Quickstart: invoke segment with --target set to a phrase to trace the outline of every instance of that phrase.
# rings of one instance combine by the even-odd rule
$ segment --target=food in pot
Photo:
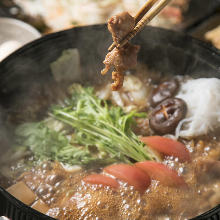
[[[178,93],[176,97],[184,100],[187,104],[188,110],[186,116],[178,126],[176,133],[177,136],[185,137],[186,138],[195,136],[204,135],[208,134],[209,130],[214,130],[219,128],[219,122],[220,118],[219,111],[219,107],[220,103],[218,94],[220,90],[220,83],[219,79],[213,78],[202,78],[200,79],[196,79],[188,80],[182,84]]]
[[[165,134],[174,132],[179,122],[183,119],[184,119],[187,111],[187,107],[185,102],[181,99],[177,98],[168,98],[170,99],[165,99],[164,101],[157,105],[151,113],[149,120],[150,127],[159,134]]]
[[[159,77],[155,80],[156,74],[142,68],[137,68],[133,75],[125,74],[125,85],[118,91],[112,91],[110,84],[83,86],[75,83],[69,87],[67,97],[58,104],[51,106],[43,120],[33,121],[17,124],[14,133],[14,146],[8,153],[3,155],[1,159],[1,174],[6,180],[2,184],[14,196],[38,211],[58,219],[177,219],[188,219],[212,208],[220,202],[220,176],[219,167],[220,161],[219,114],[220,105],[219,98],[220,80],[215,78],[202,78],[194,79],[189,76],[167,77]],[[163,126],[163,132],[152,127],[151,117],[158,107],[164,106],[166,111],[160,116],[171,122]],[[169,93],[162,95],[156,106],[152,102],[152,94],[160,93],[164,89]]]
[[[169,98],[173,97],[177,92],[179,87],[178,81],[175,79],[172,80],[163,82],[154,89],[152,93],[151,100],[151,105],[154,106],[158,105],[160,103],[166,99]]]

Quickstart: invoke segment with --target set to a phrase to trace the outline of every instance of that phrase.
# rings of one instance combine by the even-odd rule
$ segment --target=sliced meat
[[[107,54],[104,61],[105,67],[101,72],[103,75],[107,73],[113,65],[115,70],[112,73],[112,78],[114,82],[112,85],[112,90],[118,90],[122,87],[124,78],[123,73],[125,71],[131,68],[134,68],[137,64],[137,54],[140,48],[139,46],[130,44],[131,43],[127,43],[123,48],[116,48]],[[135,21],[133,17],[127,12],[123,12],[123,13],[117,15],[110,18],[108,24],[108,28],[112,35],[113,41],[117,44],[131,31],[132,31],[135,26]]]
[[[133,17],[127,12],[123,12],[110,18],[108,22],[108,29],[112,35],[113,41],[117,43],[119,43],[121,39],[129,33],[135,26],[135,21]]]
[[[139,46],[128,43],[125,47],[121,48],[120,49],[116,48],[112,51],[107,54],[105,59],[103,63],[105,64],[105,69],[103,69],[101,73],[104,74],[106,74],[111,67],[113,65],[116,71],[113,71],[112,74],[112,78],[114,81],[114,83],[112,85],[112,90],[117,90],[121,88],[123,84],[124,77],[123,72],[127,70],[128,69],[134,68],[137,64],[137,54],[140,48]]]
[[[105,68],[102,72],[102,74],[104,74],[113,66],[115,67],[116,71],[124,71],[127,69],[129,69],[135,67],[137,64],[137,54],[140,48],[139,46],[135,45],[133,45],[129,43],[125,47],[118,49],[116,48],[114,49],[106,55],[106,57],[103,63],[106,65],[106,69]],[[107,71],[104,70],[106,70],[107,68]]]
[[[118,90],[123,86],[124,76],[123,72],[118,71],[117,73],[117,71],[113,71],[112,74],[112,78],[114,82],[113,82],[111,86],[113,91],[117,91]]]

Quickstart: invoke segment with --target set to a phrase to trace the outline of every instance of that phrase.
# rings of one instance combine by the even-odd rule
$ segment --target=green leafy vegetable
[[[48,128],[45,122],[41,122],[37,123],[26,123],[20,126],[16,129],[17,143],[18,144],[25,146],[29,148],[29,150],[33,152],[36,159],[40,159],[42,161],[46,160],[59,161],[67,164],[74,165],[88,165],[94,161],[99,164],[108,164],[114,162],[116,162],[109,159],[105,160],[102,158],[97,158],[97,156],[92,154],[88,148],[88,147],[77,146],[72,145],[69,140],[62,132],[58,132]]]
[[[48,158],[70,164],[76,164],[87,165],[96,162],[96,164],[107,164],[119,161],[129,163],[132,161],[138,161],[153,160],[156,158],[154,154],[146,149],[143,144],[131,129],[134,122],[134,117],[146,117],[145,113],[130,112],[126,114],[120,107],[114,106],[105,101],[102,100],[95,96],[92,88],[84,88],[78,85],[74,85],[71,89],[72,98],[66,99],[63,106],[56,106],[51,109],[50,116],[66,125],[64,127],[68,125],[68,129],[63,128],[62,130],[58,132],[47,127],[45,122],[24,124],[19,127],[16,132],[19,144],[22,144],[29,147],[36,157],[43,159]],[[73,132],[69,132],[71,128]]]

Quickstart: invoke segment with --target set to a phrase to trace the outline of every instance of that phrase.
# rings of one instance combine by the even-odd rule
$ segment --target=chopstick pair
[[[130,41],[136,34],[142,30],[147,23],[149,23],[162,9],[172,0],[148,0],[145,4],[136,15],[135,18],[135,25],[136,25],[132,31],[130,32],[116,45],[115,41],[108,49],[109,52],[113,50],[115,47],[120,48],[122,47]]]

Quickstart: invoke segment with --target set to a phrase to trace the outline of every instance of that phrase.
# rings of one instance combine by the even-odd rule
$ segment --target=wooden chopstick
[[[148,0],[144,5],[138,12],[134,18],[135,18],[135,26],[144,16],[151,8],[158,0]]]
[[[141,30],[142,30],[144,26],[148,23],[164,8],[171,0],[161,0],[160,2],[147,13],[145,15],[138,23],[134,29],[129,33],[128,34],[117,46],[119,48],[123,47],[126,44]]]
[[[137,24],[143,17],[151,8],[158,0],[148,0],[144,5],[138,12],[134,18],[135,18],[135,25],[137,25]],[[113,50],[116,45],[116,44],[114,41],[111,46],[108,49],[109,52]]]
[[[116,45],[118,49],[122,47],[130,41],[139,31],[143,29],[144,26],[148,23],[171,1],[172,0],[149,0],[138,13],[135,17],[136,19],[140,19],[139,20],[137,23],[137,24],[134,29],[123,38],[121,42],[117,45],[114,43],[110,46],[108,50],[111,51],[113,50]],[[143,12],[146,11],[146,14],[143,16]],[[153,5],[158,1],[158,2],[153,8]],[[142,15],[143,17],[141,18]]]

